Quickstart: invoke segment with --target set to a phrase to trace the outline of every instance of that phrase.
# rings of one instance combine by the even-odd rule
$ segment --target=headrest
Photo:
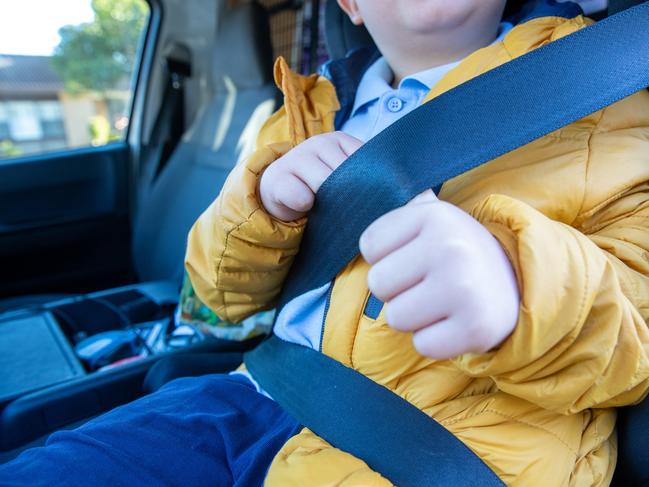
[[[340,8],[335,0],[329,0],[326,5],[325,18],[325,34],[327,49],[331,59],[339,59],[344,57],[352,50],[364,47],[373,47],[375,44],[364,26],[355,26],[344,12]],[[508,0],[504,17],[507,18],[518,14],[525,5],[530,3],[530,0]]]
[[[535,2],[528,0],[507,0],[505,9],[503,17],[505,19],[514,18],[518,15],[520,15],[521,11],[524,7],[530,8],[530,4],[532,7]]]
[[[221,14],[215,44],[213,68],[213,79],[215,91],[227,90],[226,77],[238,88],[257,88],[273,82],[273,54],[268,14],[264,8],[254,1],[232,8],[225,8]]]
[[[351,22],[349,18],[340,8],[335,0],[327,0],[325,8],[325,39],[328,52],[331,59],[340,59],[345,57],[349,51],[363,47],[375,47],[374,42],[364,26],[356,26]]]

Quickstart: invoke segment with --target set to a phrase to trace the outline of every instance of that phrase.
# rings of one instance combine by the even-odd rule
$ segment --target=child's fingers
[[[418,210],[413,211],[411,207],[403,207],[392,211],[381,217],[371,224],[363,233],[360,238],[359,245],[360,250],[367,263],[374,264],[392,252],[409,242],[417,236],[421,227],[421,218],[418,217]]]
[[[348,157],[336,141],[332,140],[330,143],[324,144],[317,149],[316,157],[326,164],[332,171],[338,168]]]
[[[291,171],[293,175],[294,175],[308,186],[313,193],[317,193],[317,192],[324,181],[328,178],[332,171],[330,167],[321,160],[317,158],[310,157],[306,160],[295,164],[295,166]]]
[[[427,267],[426,254],[420,251],[421,242],[416,239],[391,253],[376,263],[370,270],[368,274],[368,285],[371,292],[382,301],[388,301],[421,282],[426,275]]]
[[[331,171],[336,169],[354,152],[362,145],[361,141],[341,132],[332,132],[308,140],[312,140],[311,152],[324,163],[330,167]]]
[[[471,330],[464,326],[455,318],[450,318],[423,328],[413,334],[413,343],[416,349],[421,355],[437,360],[444,360],[453,358],[468,352],[476,351],[471,334]]]
[[[421,204],[433,202],[439,200],[435,194],[432,189],[429,189],[416,196],[408,203],[409,205],[416,204]]]
[[[414,332],[432,324],[448,318],[453,313],[453,306],[444,288],[445,284],[443,281],[434,281],[427,279],[395,297],[386,304],[385,315],[386,320],[391,327],[401,332]]]
[[[314,201],[314,193],[307,184],[292,173],[289,177],[277,182],[278,186],[276,193],[278,197],[277,203],[295,212],[304,213],[308,211],[312,208]]]
[[[336,139],[341,151],[345,154],[346,158],[350,156],[363,145],[362,141],[354,137],[343,132],[334,132]]]

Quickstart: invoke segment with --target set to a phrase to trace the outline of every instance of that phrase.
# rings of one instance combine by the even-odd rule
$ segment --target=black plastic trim
[[[235,342],[223,340],[210,339],[197,345],[153,356],[109,371],[96,373],[23,396],[9,403],[0,414],[0,451],[10,451],[38,438],[78,421],[98,415],[143,396],[145,392],[143,387],[144,379],[150,368],[161,359],[187,353],[241,352],[250,347],[246,342]]]

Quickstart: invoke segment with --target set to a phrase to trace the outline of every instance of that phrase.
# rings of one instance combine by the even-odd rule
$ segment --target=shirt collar
[[[387,63],[384,57],[379,57],[367,70],[359,83],[351,114],[353,117],[361,107],[377,99],[386,92],[392,89],[391,84],[393,78],[393,74],[391,69]]]
[[[352,110],[350,115],[354,116],[358,110],[367,104],[373,102],[392,89],[391,84],[394,76],[392,71],[384,57],[379,57],[367,70],[362,77],[357,90]],[[425,92],[429,91],[451,70],[460,64],[462,60],[461,60],[428,69],[405,77],[399,84],[398,90],[407,87]],[[492,44],[500,43],[513,26],[510,22],[502,22],[499,31],[498,37]]]

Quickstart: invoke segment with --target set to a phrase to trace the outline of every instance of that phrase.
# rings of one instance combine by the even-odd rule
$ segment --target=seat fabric
[[[276,108],[277,91],[272,78],[272,49],[267,12],[255,2],[222,13],[213,56],[213,99],[203,107],[158,177],[140,190],[140,205],[135,223],[133,252],[135,267],[141,280],[173,279],[180,283],[183,273],[183,262],[187,235],[193,223],[217,196],[228,174],[238,160],[251,152],[254,147],[255,138],[261,126]]]

